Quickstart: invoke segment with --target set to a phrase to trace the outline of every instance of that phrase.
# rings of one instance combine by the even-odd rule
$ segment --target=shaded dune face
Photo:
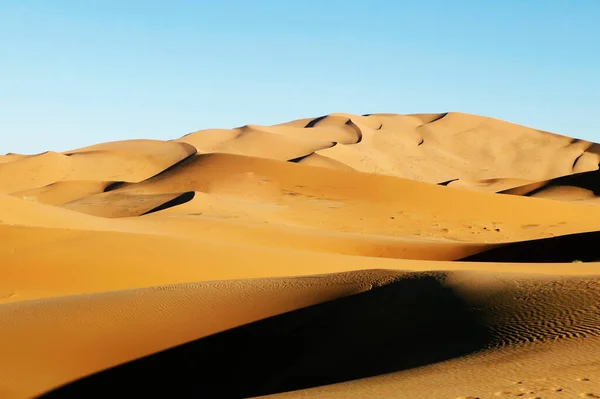
[[[126,193],[110,191],[105,193],[96,194],[63,204],[62,207],[68,209],[87,214],[97,216],[113,218],[139,216],[147,214],[183,204],[192,200],[196,194],[192,191],[179,193],[141,194]]]
[[[600,248],[597,246],[600,239],[600,232],[587,232],[543,239],[518,242],[507,244],[465,257],[461,261],[486,262],[508,262],[523,263],[527,262],[540,263],[564,263],[576,261],[592,262],[596,262],[600,261]]]
[[[573,339],[600,337],[600,286],[597,279],[579,278],[562,279],[480,275],[476,273],[437,273],[407,274],[372,290],[255,322],[176,347],[90,376],[52,391],[41,397],[109,396],[116,394],[148,395],[155,393],[185,397],[238,398],[272,394],[331,384],[406,370],[468,355],[503,348]]]
[[[554,179],[527,184],[500,191],[501,194],[520,195],[526,196],[571,201],[594,201],[600,194],[600,171],[589,171],[566,176],[560,177]]]
[[[403,274],[395,271],[373,270],[302,277],[274,278],[214,281],[168,285],[136,289],[112,290],[90,294],[62,296],[3,304],[0,308],[1,327],[0,332],[0,351],[3,355],[0,364],[0,391],[3,397],[13,397],[9,393],[16,391],[15,397],[30,397],[48,390],[49,386],[57,386],[97,371],[171,347],[257,320],[299,308],[361,292],[383,285]],[[107,270],[105,278],[117,275]],[[44,337],[35,341],[31,336]],[[60,357],[60,368],[55,365]]]
[[[598,308],[600,302],[598,276],[568,278],[531,276],[521,274],[499,275],[480,272],[476,273],[452,273],[447,277],[456,292],[477,308],[492,339],[491,347],[468,355],[418,368],[348,382],[267,396],[274,398],[380,398],[495,398],[500,397],[549,398],[594,397],[600,386],[597,380],[600,373],[598,358],[600,351],[600,316]]]
[[[481,317],[468,303],[443,282],[443,276],[422,274],[412,276],[363,293],[262,320],[171,349],[91,376],[42,396],[53,397],[111,396],[117,393],[139,395],[161,394],[182,397],[242,398],[306,388],[402,370],[463,355],[487,347],[493,340]]]

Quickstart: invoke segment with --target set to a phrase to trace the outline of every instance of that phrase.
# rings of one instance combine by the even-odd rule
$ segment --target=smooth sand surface
[[[130,140],[100,144],[61,153],[0,155],[0,397],[23,398],[45,394],[58,397],[103,397],[121,394],[224,398],[258,396],[327,398],[600,397],[600,251],[600,211],[596,197],[600,150],[597,144],[484,117],[458,113],[401,115],[389,114],[356,115],[337,113],[267,126],[247,125],[233,129],[204,129],[170,141]]]

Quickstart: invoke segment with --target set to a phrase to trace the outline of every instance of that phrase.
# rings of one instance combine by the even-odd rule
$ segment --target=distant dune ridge
[[[233,129],[204,129],[169,141],[139,139],[99,144],[60,153],[0,155],[0,398],[143,396],[234,398],[258,397],[305,398],[527,398],[600,397],[600,209],[598,200],[600,145],[485,117],[459,113],[355,115],[338,113],[267,126],[247,125]]]

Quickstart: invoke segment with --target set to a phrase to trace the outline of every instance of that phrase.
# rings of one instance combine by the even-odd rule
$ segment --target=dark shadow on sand
[[[464,355],[485,348],[492,340],[480,313],[443,282],[443,274],[414,273],[410,276],[366,292],[272,317],[207,337],[100,372],[59,388],[41,397],[47,398],[132,397],[216,398],[243,398],[301,389],[340,382],[408,369]]]
[[[469,256],[459,261],[486,262],[529,263],[563,263],[578,260],[586,262],[600,261],[600,232],[586,232],[555,237],[521,242],[511,243]]]
[[[528,196],[532,196],[540,192],[548,189],[552,187],[568,186],[581,188],[592,191],[595,196],[600,196],[600,170],[594,170],[596,171],[583,172],[557,178],[549,180],[545,182],[538,182],[525,185],[505,190],[499,192],[499,194],[506,194]]]
[[[143,213],[142,215],[145,215],[156,212],[176,206],[184,204],[192,200],[195,196],[195,191],[188,191],[190,192],[185,192],[175,198],[160,205],[154,208]]]

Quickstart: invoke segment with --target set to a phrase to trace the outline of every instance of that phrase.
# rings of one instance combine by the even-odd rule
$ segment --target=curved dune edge
[[[316,138],[303,135],[280,134],[267,127],[249,125],[239,128],[232,131],[216,130],[202,131],[189,134],[177,140],[179,142],[190,144],[203,153],[228,153],[260,157],[285,161],[308,155],[316,150],[332,147],[337,143],[333,140],[328,140],[324,137]]]
[[[10,154],[0,155],[0,164],[5,163],[13,162],[14,161],[22,158],[26,156],[18,154],[12,154],[8,153]]]
[[[3,398],[30,397],[65,383],[106,368],[240,325],[288,311],[371,289],[401,273],[374,270],[323,276],[220,281],[183,284],[27,301],[0,306],[0,318],[3,322],[0,331],[0,350],[3,354],[0,364],[0,392]],[[56,367],[56,358],[60,358],[60,367]],[[29,339],[34,336],[45,339]]]
[[[108,396],[116,392],[140,395],[156,394],[194,397],[200,394],[212,397],[251,397],[319,386],[326,392],[330,384],[391,373],[378,378],[393,379],[395,373],[461,358],[508,355],[520,346],[568,345],[573,340],[590,340],[589,345],[582,352],[572,368],[600,352],[600,315],[596,310],[600,303],[600,286],[598,277],[545,277],[459,272],[432,272],[397,275],[382,286],[361,293],[261,320],[191,342],[115,367],[68,384],[41,397],[81,397],[91,393]],[[396,389],[391,397],[405,397],[406,391]],[[377,389],[392,393],[390,387],[383,384]],[[231,374],[236,376],[236,384],[228,383]],[[343,385],[333,385],[333,392],[339,392]],[[195,367],[180,367],[183,363]],[[463,392],[471,388],[462,385]],[[396,384],[403,384],[400,376]]]
[[[0,193],[7,194],[40,188],[58,182],[76,180],[109,181],[122,181],[135,182],[144,180],[158,173],[197,152],[190,144],[148,140],[134,140],[124,142],[107,143],[65,153],[48,152],[32,156],[27,156],[8,163],[0,163]]]
[[[82,181],[74,180],[72,181],[59,181],[39,188],[35,188],[18,192],[12,193],[12,195],[20,198],[38,202],[49,205],[61,205],[86,197],[103,192],[115,182],[97,181]]]
[[[272,126],[247,125],[236,129],[209,129],[191,133],[177,140],[194,145],[200,153],[219,152],[248,155],[281,160],[300,159],[314,152],[334,162],[359,171],[389,175],[434,183],[457,179],[474,182],[501,179],[515,180],[537,181],[585,171],[597,170],[600,157],[597,144],[481,116],[452,112],[440,114],[381,114],[355,115],[339,113],[287,122]],[[308,145],[309,140],[322,140],[339,143],[334,147],[317,149],[318,145]],[[480,190],[485,183],[475,183],[476,188]],[[303,140],[305,144],[292,140]],[[495,184],[502,190],[502,184]]]
[[[488,179],[473,181],[458,179],[453,179],[446,182],[438,183],[441,185],[456,188],[461,188],[494,192],[500,192],[510,190],[527,184],[531,184],[532,182],[526,179],[504,178],[496,178],[492,179]]]
[[[14,302],[39,298],[148,287],[156,285],[215,280],[293,276],[342,272],[365,269],[388,269],[421,271],[434,270],[474,270],[553,274],[594,274],[598,269],[599,263],[558,263],[550,265],[546,263],[449,262],[382,258],[288,249],[248,244],[244,245],[215,240],[205,240],[163,235],[126,233],[111,231],[96,231],[0,226],[0,236],[4,244],[0,251],[4,277],[0,282],[0,303]]]
[[[148,195],[114,191],[110,191],[92,195],[72,201],[62,205],[63,208],[79,212],[90,215],[111,218],[119,218],[139,216],[167,209],[174,206],[178,206],[190,201],[194,198],[195,194],[193,191],[178,193],[150,194]]]
[[[521,263],[525,262],[546,263],[587,262],[595,262],[600,261],[600,252],[597,245],[600,236],[600,232],[587,232],[556,237],[505,244],[500,246],[479,252],[461,259],[463,261],[486,262],[512,262]]]
[[[191,190],[208,194],[197,198],[205,203],[192,211],[182,207],[180,212],[257,221],[263,220],[290,226],[336,231],[387,234],[404,233],[408,235],[472,241],[507,242],[597,229],[600,214],[598,209],[572,204],[528,200],[514,196],[500,196],[490,193],[462,190],[387,176],[285,163],[267,159],[229,154],[203,154],[194,156],[174,167],[143,182],[123,185],[114,190],[150,194],[181,192]],[[208,206],[206,200],[216,198],[218,203]],[[229,201],[227,206],[219,206],[218,201]],[[236,210],[233,200],[244,209]]]
[[[294,159],[287,160],[290,162],[294,162],[300,164],[312,166],[328,168],[345,170],[349,171],[353,171],[354,169],[340,162],[316,153],[311,153],[311,154]]]
[[[533,398],[594,397],[600,390],[600,365],[598,361],[600,354],[600,339],[597,307],[600,279],[597,272],[592,275],[578,277],[548,276],[541,278],[520,274],[452,273],[448,279],[458,292],[478,304],[487,321],[488,331],[499,339],[487,349],[438,363],[393,373],[336,384],[264,396],[270,398],[345,398],[349,397],[422,398],[440,397],[463,398],[529,397]],[[461,327],[453,324],[452,329]]]
[[[500,194],[506,194],[567,201],[576,201],[584,203],[595,203],[600,193],[600,171],[590,171],[588,172],[583,172],[548,180],[536,182],[499,191]]]

